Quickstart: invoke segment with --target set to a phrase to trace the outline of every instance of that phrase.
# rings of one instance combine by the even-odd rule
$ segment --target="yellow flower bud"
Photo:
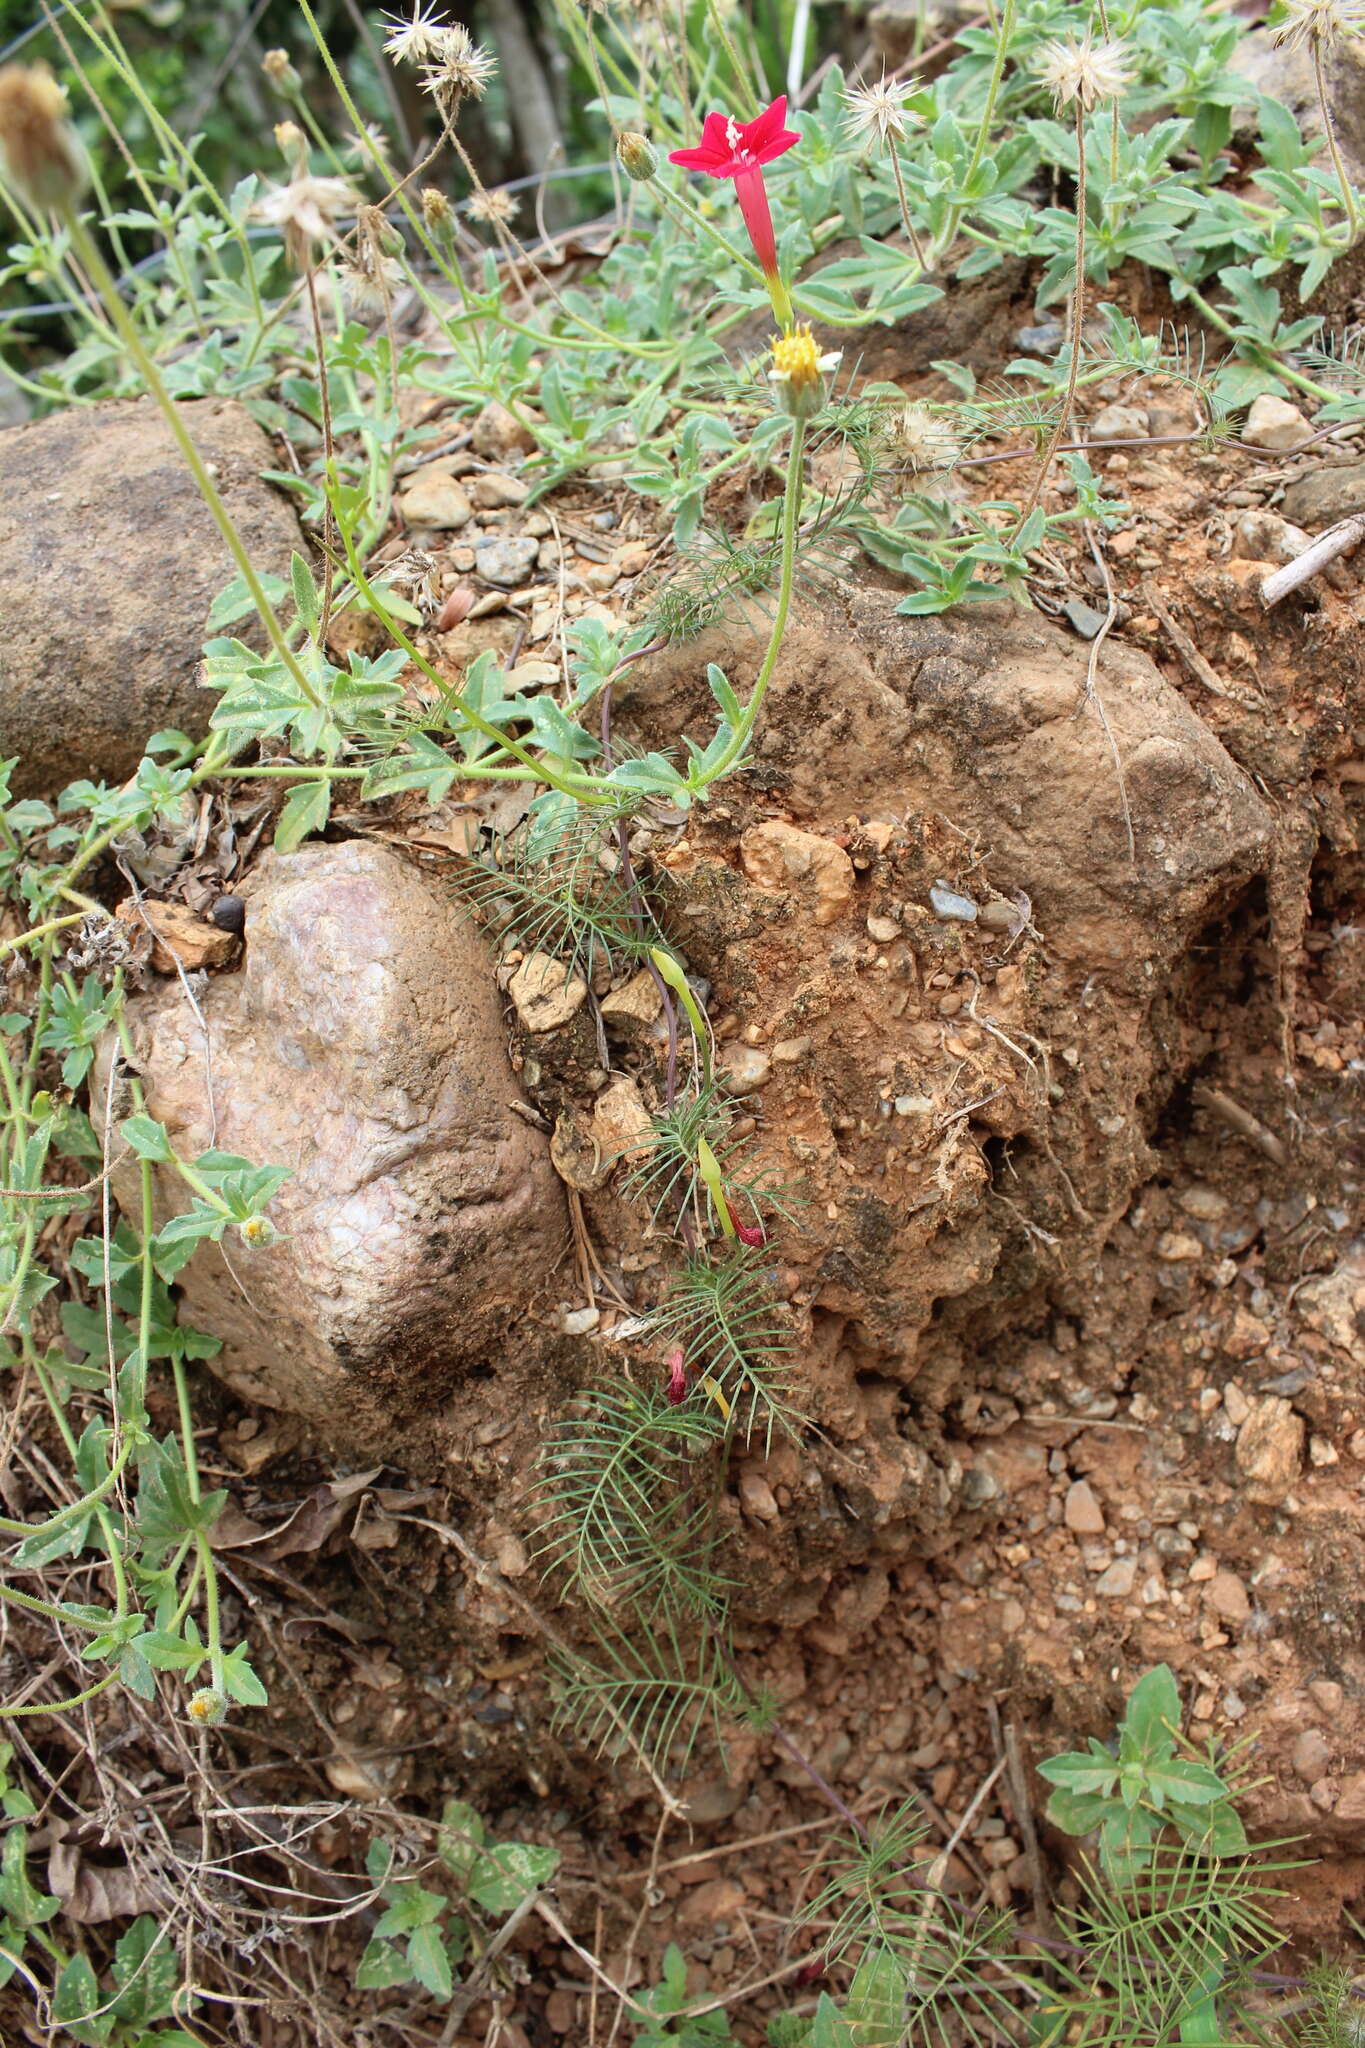
[[[656,176],[658,165],[657,153],[647,138],[642,134],[632,131],[623,131],[616,138],[616,152],[618,160],[628,176],[635,182],[648,182]]]
[[[828,396],[826,378],[838,367],[840,352],[821,354],[808,325],[774,338],[772,346],[772,364],[768,376],[777,406],[792,417],[807,420],[820,411]]]

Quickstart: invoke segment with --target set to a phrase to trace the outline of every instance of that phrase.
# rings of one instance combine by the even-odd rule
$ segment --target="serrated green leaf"
[[[473,1868],[468,1881],[469,1895],[484,1910],[501,1915],[513,1911],[531,1890],[548,1882],[558,1867],[559,1855],[554,1849],[526,1843],[505,1842],[485,1852]]]
[[[324,777],[291,788],[281,811],[275,828],[274,845],[279,852],[294,851],[304,838],[325,829],[330,814],[331,792],[330,782]]]
[[[370,1940],[362,1955],[355,1974],[355,1985],[362,1989],[387,1989],[410,1981],[413,1973],[403,1953],[388,1941],[375,1937]]]
[[[161,1163],[173,1163],[176,1157],[164,1125],[144,1113],[127,1117],[119,1126],[121,1134],[139,1159]]]
[[[430,1923],[415,1930],[407,1943],[407,1956],[412,1975],[435,1998],[444,2001],[449,1999],[453,1990],[453,1976],[450,1958],[447,1953],[439,1926]]]

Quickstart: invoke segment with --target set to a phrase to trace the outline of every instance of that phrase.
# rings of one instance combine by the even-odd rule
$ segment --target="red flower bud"
[[[740,1220],[740,1216],[733,1203],[726,1197],[726,1207],[736,1235],[741,1242],[750,1247],[758,1247],[767,1244],[766,1233],[760,1221],[746,1225]]]
[[[665,1362],[667,1373],[666,1397],[670,1405],[680,1405],[688,1397],[684,1352],[680,1347],[669,1354]]]

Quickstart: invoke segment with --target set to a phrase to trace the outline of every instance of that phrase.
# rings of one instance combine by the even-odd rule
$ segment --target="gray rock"
[[[1137,1570],[1137,1559],[1127,1556],[1117,1560],[1106,1569],[1095,1582],[1095,1593],[1101,1597],[1118,1599],[1127,1598],[1133,1591]]]
[[[527,581],[536,565],[539,543],[531,537],[515,537],[484,542],[475,548],[475,564],[477,572],[486,582],[502,588],[516,588]]]
[[[929,889],[929,903],[936,917],[947,922],[973,923],[977,920],[979,913],[978,907],[972,899],[954,890],[942,881],[938,881]]]
[[[334,1444],[387,1446],[440,1411],[474,1368],[503,1363],[509,1401],[528,1346],[524,1318],[533,1291],[556,1259],[568,1220],[543,1137],[508,1108],[521,1097],[508,1060],[494,975],[474,926],[396,853],[358,841],[269,855],[243,889],[248,900],[244,970],[214,976],[199,997],[208,1043],[176,980],[128,1005],[149,1112],[164,1122],[179,1153],[190,1158],[211,1145],[293,1170],[268,1209],[280,1239],[255,1250],[239,1239],[202,1247],[178,1279],[184,1321],[224,1339],[211,1368],[242,1395],[308,1419]],[[120,1204],[138,1214],[136,1163],[115,1175]],[[184,1188],[159,1177],[159,1217],[186,1207]]]
[[[1254,508],[1242,513],[1237,522],[1234,537],[1234,553],[1242,559],[1280,563],[1291,561],[1311,544],[1311,536],[1301,528],[1267,510]]]
[[[1365,463],[1323,465],[1298,479],[1285,490],[1281,509],[1286,520],[1317,533],[1342,519],[1365,513]]]
[[[215,701],[196,681],[210,604],[235,573],[233,562],[161,415],[149,399],[73,410],[0,431],[0,756],[19,755],[15,794],[52,796],[78,777],[121,783],[135,770],[150,734],[168,726],[203,734]],[[275,461],[270,442],[240,406],[227,400],[197,400],[180,408],[258,572],[287,575],[290,553],[303,545],[288,501],[259,478]],[[253,631],[240,624],[231,630],[258,645]]]

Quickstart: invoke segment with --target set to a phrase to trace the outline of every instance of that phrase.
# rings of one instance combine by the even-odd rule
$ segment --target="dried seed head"
[[[492,55],[475,42],[463,26],[458,24],[442,30],[434,61],[423,76],[422,89],[432,95],[445,119],[451,120],[464,99],[481,99],[497,67]]]
[[[648,182],[656,176],[658,168],[658,156],[650,141],[644,135],[634,131],[623,131],[616,137],[616,157],[629,178],[636,182]]]
[[[386,15],[385,19],[390,25],[384,44],[385,51],[395,65],[404,62],[418,63],[427,61],[437,55],[441,38],[446,32],[447,25],[439,9],[425,6],[424,0],[413,0],[410,16]]]
[[[1087,113],[1100,101],[1118,97],[1127,89],[1132,77],[1126,46],[1113,38],[1095,42],[1088,33],[1081,40],[1069,35],[1065,39],[1049,41],[1042,46],[1040,76],[1052,93],[1057,110],[1076,100]]]
[[[402,269],[393,259],[358,253],[355,260],[341,264],[339,275],[342,289],[348,308],[359,315],[383,314],[392,302],[394,292],[402,279]]]
[[[406,600],[425,613],[433,608],[439,595],[437,563],[432,555],[420,549],[410,548],[384,565],[379,580],[382,586],[398,597]]]
[[[367,169],[377,165],[382,166],[386,163],[389,145],[384,130],[376,123],[366,123],[343,145],[342,154],[345,159],[359,168]]]
[[[338,243],[336,220],[343,214],[355,214],[359,202],[345,180],[333,177],[316,177],[300,167],[287,185],[270,189],[252,208],[253,217],[282,228],[287,257],[295,269],[302,271],[311,265],[315,245],[329,245]]]
[[[433,234],[448,234],[453,227],[454,211],[451,202],[445,193],[434,187],[424,187],[420,194],[420,202],[425,224]]]
[[[906,109],[906,102],[921,88],[918,79],[895,81],[883,77],[876,86],[846,91],[842,96],[848,115],[846,130],[851,135],[875,136],[883,147],[889,139],[904,140],[907,122],[916,118]]]
[[[292,96],[301,91],[301,79],[286,50],[278,48],[266,51],[261,68],[266,77],[278,91]]]
[[[73,210],[88,183],[89,171],[84,149],[68,120],[66,94],[46,66],[9,65],[0,70],[0,146],[11,181],[24,198],[40,209]]]
[[[480,189],[465,204],[465,210],[471,219],[487,225],[507,225],[515,218],[520,204],[512,195],[500,189]]]
[[[1272,31],[1272,41],[1277,45],[1296,47],[1318,45],[1331,46],[1340,39],[1358,36],[1365,30],[1365,5],[1362,0],[1285,0],[1285,19]]]
[[[889,438],[892,458],[915,472],[949,469],[959,460],[961,449],[947,422],[920,403],[911,403],[898,410],[891,423]]]

